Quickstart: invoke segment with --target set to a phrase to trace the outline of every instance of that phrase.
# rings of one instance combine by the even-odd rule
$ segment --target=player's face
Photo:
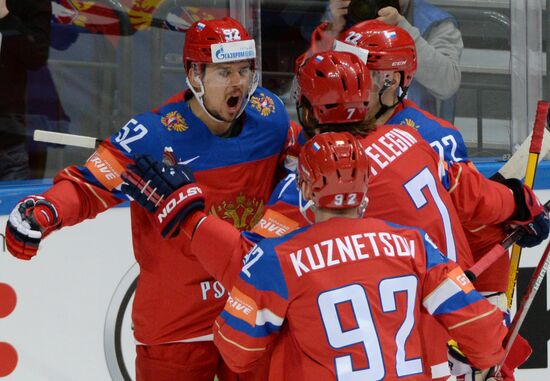
[[[382,103],[386,105],[393,105],[397,99],[397,90],[399,86],[400,74],[397,72],[392,73],[387,71],[383,72],[379,71],[370,71],[372,85],[369,100],[369,108],[366,119],[368,121],[374,121],[375,116],[382,106]],[[385,83],[388,84],[382,95],[382,102],[381,104],[379,94]]]
[[[251,82],[253,78],[253,74],[250,61],[239,61],[239,62],[219,64],[210,64],[206,65],[202,81],[205,89],[204,98],[204,103],[207,110],[216,118],[228,122],[233,121],[238,115],[247,100],[248,93]]]
[[[379,98],[379,92],[383,84],[382,72],[370,71],[371,81],[372,84],[369,99],[369,105],[367,114],[366,119],[368,121],[373,121],[377,112],[380,110],[381,106]]]

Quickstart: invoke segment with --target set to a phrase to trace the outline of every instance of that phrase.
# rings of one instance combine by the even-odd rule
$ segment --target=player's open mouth
[[[238,96],[230,96],[227,100],[227,102],[226,102],[229,109],[234,109],[238,106],[240,102],[241,97],[240,95]]]

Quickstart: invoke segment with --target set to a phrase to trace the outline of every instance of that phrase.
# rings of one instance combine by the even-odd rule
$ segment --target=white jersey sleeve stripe
[[[267,323],[269,323],[278,327],[279,327],[283,324],[284,320],[285,319],[273,313],[271,310],[267,309],[262,309],[257,312],[256,319],[256,325],[264,325]]]
[[[453,296],[462,291],[460,287],[450,279],[445,279],[439,286],[423,299],[423,304],[430,314],[434,313],[440,305]]]

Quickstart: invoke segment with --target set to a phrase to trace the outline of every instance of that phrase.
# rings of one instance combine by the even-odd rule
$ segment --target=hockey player
[[[438,156],[413,128],[406,126],[379,126],[375,129],[364,123],[370,91],[370,80],[368,70],[358,57],[350,53],[336,52],[327,52],[313,56],[297,73],[299,114],[304,131],[311,136],[320,131],[329,130],[351,130],[358,135],[366,135],[361,138],[368,155],[372,157],[370,188],[371,202],[365,214],[411,225],[420,226],[429,233],[437,244],[444,248],[445,253],[469,267],[473,262],[457,215],[447,191],[440,180],[440,175],[446,176]],[[243,253],[251,244],[229,226],[212,217],[197,211],[184,218],[182,225],[185,236],[182,243],[191,236],[191,251],[209,272],[227,287],[231,287],[234,283]],[[301,198],[298,193],[294,177],[290,175],[274,193],[275,197],[286,202],[276,204],[267,212],[254,232],[264,236],[282,235],[308,223],[303,217],[297,218]],[[146,163],[142,163],[139,168],[132,169],[136,176],[132,193],[136,200],[153,211],[157,210],[156,199],[168,200],[179,195],[169,197],[173,190],[170,185],[179,181],[162,179],[171,171],[157,167],[153,172]],[[435,372],[444,375],[448,373],[445,345],[447,337],[442,331],[439,347],[432,343],[438,357],[433,363]],[[511,194],[504,186],[503,195],[495,194],[492,204],[509,217],[516,208]],[[473,197],[489,197],[486,191],[481,195],[478,188]],[[527,206],[519,204],[517,210],[529,210]],[[537,209],[533,209],[533,216],[541,212]],[[149,196],[153,190],[158,194],[153,197]]]
[[[414,127],[450,166],[450,171],[457,171],[454,182],[448,184],[448,189],[464,229],[476,262],[505,236],[505,228],[516,221],[530,220],[530,215],[523,210],[519,210],[512,216],[494,207],[494,195],[502,192],[502,186],[481,176],[469,160],[465,143],[458,129],[451,124],[421,109],[415,103],[404,98],[415,73],[417,59],[414,41],[406,31],[396,26],[391,26],[376,20],[372,20],[357,24],[340,35],[334,46],[336,50],[342,49],[347,50],[350,45],[358,48],[360,54],[368,52],[367,65],[377,80],[374,86],[379,95],[370,101],[370,116],[375,118],[378,124],[405,124]],[[507,287],[509,260],[507,256],[503,256],[491,269],[482,274],[476,281],[476,288],[487,295],[505,310],[505,292]],[[538,213],[532,224],[525,225],[536,234],[528,235],[519,242],[520,246],[531,247],[539,244],[548,233],[548,216],[544,213]],[[525,204],[531,197],[518,179],[502,179],[499,181],[512,191],[516,204]],[[481,188],[487,197],[472,197],[472,193]],[[455,166],[449,163],[460,163]]]
[[[182,101],[169,103],[155,111],[135,116],[116,134],[105,140],[83,166],[71,166],[60,172],[54,180],[54,185],[42,195],[31,195],[20,201],[10,215],[6,231],[8,250],[19,259],[29,260],[36,255],[41,240],[57,229],[79,223],[128,199],[120,190],[120,175],[136,154],[148,154],[156,160],[173,165],[184,162],[192,168],[208,199],[206,203],[200,202],[200,208],[224,219],[238,229],[245,230],[254,226],[263,213],[263,207],[273,189],[276,170],[288,146],[289,120],[284,105],[273,93],[257,86],[257,73],[255,67],[255,43],[242,26],[231,18],[195,22],[186,34],[183,58],[189,89]],[[225,304],[226,292],[190,255],[181,255],[179,251],[189,252],[189,245],[175,248],[158,233],[153,216],[132,202],[131,207],[133,246],[140,270],[132,314],[134,332],[137,345],[136,371],[138,380],[212,380],[217,372],[220,381],[227,380],[218,351],[212,341],[212,323]],[[162,235],[168,237],[175,234],[176,223],[163,226]],[[243,375],[243,379],[264,379],[259,373],[256,378]]]
[[[507,330],[501,323],[501,312],[479,295],[460,268],[441,254],[426,233],[419,229],[412,229],[374,218],[361,218],[366,203],[368,163],[363,149],[350,133],[322,133],[309,140],[301,151],[298,167],[298,184],[305,199],[313,201],[315,223],[280,238],[262,240],[245,258],[244,265],[222,313],[215,324],[214,339],[228,365],[237,372],[253,369],[257,360],[278,340],[277,346],[284,349],[273,352],[272,367],[282,369],[283,377],[269,378],[275,380],[371,380],[387,379],[428,380],[418,322],[423,308],[431,313],[456,337],[472,364],[480,369],[489,368],[503,358],[502,342]]]
[[[341,34],[334,43],[328,41],[321,26],[315,33],[318,43],[317,49],[333,46],[335,50],[349,50],[350,46],[357,48],[356,53],[364,58],[375,79],[373,91],[377,92],[378,96],[371,99],[369,116],[376,119],[376,123],[403,124],[413,126],[447,163],[450,172],[455,172],[452,183],[446,184],[464,229],[476,262],[504,237],[506,228],[516,221],[531,220],[531,215],[523,208],[517,209],[512,216],[495,205],[501,204],[496,200],[495,196],[502,198],[503,187],[486,179],[478,173],[468,158],[465,144],[461,135],[455,126],[421,109],[415,104],[404,97],[415,74],[417,57],[414,41],[406,31],[396,26],[391,26],[376,20],[372,20],[357,24]],[[476,288],[480,290],[505,311],[506,307],[504,293],[507,285],[508,257],[504,256],[492,268],[481,275],[476,282]],[[520,240],[520,246],[529,247],[539,244],[548,234],[548,216],[544,213],[536,213],[532,224],[524,225],[533,233]],[[501,182],[511,189],[517,205],[526,205],[532,197],[518,179],[503,179]],[[476,192],[486,195],[486,197],[471,197]]]
[[[417,129],[422,136],[440,155],[446,161],[459,162],[468,161],[466,145],[459,131],[454,125],[423,110],[414,103],[405,98],[416,73],[418,59],[414,41],[407,31],[399,27],[387,24],[378,20],[369,20],[357,24],[344,31],[335,40],[330,33],[326,33],[327,23],[322,24],[313,32],[311,49],[297,60],[297,66],[305,59],[315,53],[328,50],[345,51],[351,51],[365,61],[373,76],[373,90],[376,94],[371,100],[369,108],[369,119],[376,119],[376,124],[406,124]]]

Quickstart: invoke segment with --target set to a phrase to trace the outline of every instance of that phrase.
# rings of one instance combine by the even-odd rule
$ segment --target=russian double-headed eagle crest
[[[242,231],[249,230],[256,225],[263,215],[263,200],[254,198],[248,198],[241,193],[240,193],[234,201],[222,201],[220,204],[214,205],[210,208],[210,214],[227,221],[233,224],[238,229]]]
[[[275,105],[273,99],[262,92],[257,96],[252,96],[250,100],[251,106],[255,108],[262,116],[266,117],[275,111]]]
[[[162,124],[167,127],[169,131],[173,131],[182,132],[186,131],[189,128],[185,120],[181,114],[177,111],[171,111],[161,118]]]

